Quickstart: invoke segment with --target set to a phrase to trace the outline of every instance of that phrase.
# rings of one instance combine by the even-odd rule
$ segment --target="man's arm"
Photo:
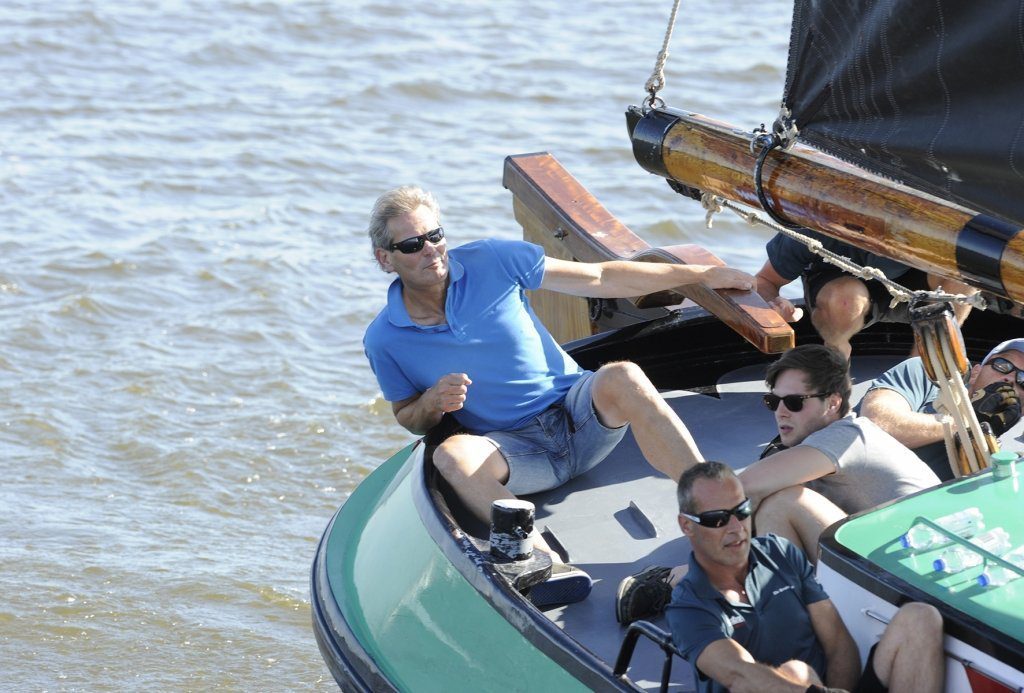
[[[803,313],[802,309],[795,307],[792,302],[780,295],[781,288],[792,281],[781,276],[772,264],[769,259],[765,263],[755,276],[757,293],[767,302],[788,322],[795,322],[801,319]]]
[[[420,394],[392,403],[392,409],[396,419],[404,428],[417,435],[423,434],[439,423],[445,413],[458,410],[463,407],[471,381],[465,373],[452,373],[441,377],[436,384]]]
[[[827,664],[827,687],[853,690],[860,676],[861,670],[858,650],[854,641],[831,600],[826,599],[808,605],[807,608],[814,631],[825,652]]]
[[[734,289],[749,290],[754,287],[754,278],[747,273],[730,267],[702,265],[688,265],[644,262],[612,261],[596,263],[582,263],[546,257],[544,275],[540,288],[577,296],[600,298],[621,298],[645,295],[689,284],[702,283],[713,289]]]
[[[750,653],[730,637],[714,641],[703,649],[696,662],[697,667],[706,675],[724,686],[734,693],[804,693],[812,682],[808,680],[799,681],[770,666],[756,662]]]
[[[866,394],[860,407],[860,413],[871,420],[883,430],[907,447],[914,448],[944,440],[943,425],[935,414],[914,411],[906,397],[894,390],[886,388],[876,388]]]
[[[836,469],[831,459],[819,449],[805,445],[798,446],[777,452],[769,457],[754,463],[742,470],[739,475],[745,492],[754,503],[755,507],[766,497],[779,490],[804,483],[834,473]]]

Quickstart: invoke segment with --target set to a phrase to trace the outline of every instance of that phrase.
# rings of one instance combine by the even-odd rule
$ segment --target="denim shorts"
[[[570,389],[564,399],[545,410],[524,427],[511,431],[489,432],[483,436],[491,441],[502,454],[509,468],[509,477],[505,488],[517,495],[535,493],[555,488],[594,467],[606,457],[623,437],[628,427],[608,428],[600,422],[593,405],[591,389],[594,374],[588,371]]]

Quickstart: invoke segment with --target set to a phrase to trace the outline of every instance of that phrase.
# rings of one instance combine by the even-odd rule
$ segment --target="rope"
[[[645,111],[655,108],[664,107],[664,101],[656,94],[665,87],[664,68],[669,54],[668,49],[676,20],[677,14],[681,0],[675,0],[672,9],[664,38],[662,47],[651,75],[645,83],[645,89],[649,95],[644,101],[643,106]]]
[[[878,268],[861,266],[848,259],[825,248],[821,242],[775,222],[764,219],[752,211],[745,211],[737,205],[726,199],[705,192],[700,201],[706,212],[706,226],[711,228],[714,215],[724,209],[728,209],[750,224],[762,224],[803,244],[814,254],[831,264],[858,278],[866,280],[875,279],[882,283],[892,297],[889,308],[893,308],[900,303],[916,300],[939,301],[969,305],[980,310],[987,309],[987,303],[980,292],[971,295],[945,293],[939,288],[935,290],[910,290],[888,278]]]

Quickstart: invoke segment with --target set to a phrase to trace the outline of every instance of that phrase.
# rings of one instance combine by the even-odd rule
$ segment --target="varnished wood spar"
[[[680,245],[654,249],[615,218],[550,154],[538,153],[506,157],[503,184],[513,193],[516,218],[530,235],[535,237],[543,230],[543,245],[549,254],[585,262],[624,260],[694,264],[723,265],[722,261],[706,250],[695,245]],[[686,297],[720,318],[762,352],[777,353],[792,347],[795,343],[792,328],[753,291],[717,290],[698,284],[636,299],[636,303],[643,307],[678,304]],[[586,302],[576,304],[586,311]]]
[[[1021,302],[1024,298],[1024,232],[1014,226],[1003,224],[1002,235],[964,231],[965,225],[978,218],[977,212],[878,176],[799,143],[787,152],[773,150],[763,168],[763,184],[773,207],[791,221],[862,248],[934,274],[961,280]],[[672,110],[659,110],[636,125],[637,112],[628,113],[637,160],[648,170],[701,190],[760,209],[752,179],[757,157],[750,151],[751,134],[700,115]],[[958,263],[958,246],[963,260],[965,246],[972,245],[981,251]]]

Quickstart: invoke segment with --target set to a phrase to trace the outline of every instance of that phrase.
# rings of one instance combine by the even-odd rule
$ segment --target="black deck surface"
[[[607,459],[588,473],[555,490],[529,497],[537,506],[537,528],[548,528],[565,548],[571,562],[586,570],[596,580],[591,595],[581,603],[549,610],[546,615],[608,663],[614,664],[626,629],[615,622],[614,599],[620,579],[653,564],[669,566],[687,563],[690,547],[677,526],[674,482],[654,472],[646,463],[631,435],[627,436]],[[767,391],[764,381],[764,365],[734,370],[718,382],[718,397],[682,391],[662,393],[690,429],[705,459],[723,461],[738,470],[755,461],[776,432],[773,415],[761,403],[761,395]],[[628,676],[641,687],[658,689],[664,659],[659,648],[642,639],[636,650]],[[860,401],[872,378],[900,360],[894,357],[855,357],[851,366],[854,383],[853,403]],[[671,691],[693,690],[693,675],[684,660],[674,659]],[[656,530],[653,536],[629,505],[636,504]],[[653,621],[667,630],[663,617]]]

